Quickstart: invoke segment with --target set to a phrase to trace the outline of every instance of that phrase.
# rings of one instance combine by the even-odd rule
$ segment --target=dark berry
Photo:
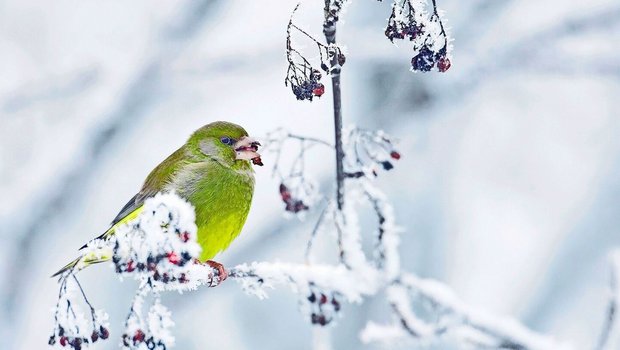
[[[345,64],[346,60],[346,56],[344,54],[340,53],[337,58],[339,65],[342,66]]]
[[[73,341],[72,345],[75,350],[81,350],[82,339],[79,338],[75,338]]]
[[[48,343],[51,346],[55,344],[56,342],[56,338],[53,334],[52,336],[50,336]]]
[[[390,171],[393,167],[392,163],[388,161],[385,161],[380,164],[383,166],[384,170]]]
[[[65,336],[61,336],[59,340],[60,345],[64,347],[65,346],[66,346],[68,342],[68,338]]]
[[[319,303],[322,304],[326,304],[327,302],[327,296],[325,294],[321,294],[320,301]]]
[[[99,337],[99,333],[98,335],[97,331],[93,331],[91,335],[91,340],[93,343],[97,341]]]
[[[321,72],[315,69],[316,70],[313,70],[311,78],[316,81],[320,80],[322,77]]]
[[[435,64],[434,57],[433,53],[428,47],[424,46],[417,55],[413,57],[411,62],[413,70],[427,72],[431,70]]]
[[[339,302],[334,298],[332,301],[332,305],[333,305],[336,312],[338,312],[340,310],[341,306]]]
[[[328,67],[325,63],[321,63],[320,67],[321,67],[322,70],[326,72],[328,71]]]
[[[311,293],[309,297],[308,295],[308,301],[312,303],[314,303],[316,300],[316,295],[313,293]]]
[[[109,330],[106,328],[102,326],[100,326],[99,334],[102,339],[107,339],[109,336]]]

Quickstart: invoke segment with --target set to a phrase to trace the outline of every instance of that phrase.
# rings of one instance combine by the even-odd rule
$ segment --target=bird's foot
[[[217,262],[212,260],[207,260],[205,263],[215,270],[217,270],[218,274],[219,281],[220,283],[224,281],[228,276],[228,274],[223,264]]]

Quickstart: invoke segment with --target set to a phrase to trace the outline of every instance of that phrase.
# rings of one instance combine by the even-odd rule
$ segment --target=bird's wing
[[[185,149],[181,147],[158,165],[151,172],[147,177],[140,191],[131,198],[123,207],[112,221],[109,229],[94,239],[105,239],[113,235],[116,228],[121,225],[133,219],[138,216],[146,199],[154,196],[165,189],[166,185],[172,182],[174,175],[185,163],[184,159]],[[85,244],[82,248],[87,246]]]

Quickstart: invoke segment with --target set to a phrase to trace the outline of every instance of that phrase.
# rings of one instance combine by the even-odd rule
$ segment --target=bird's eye
[[[235,142],[235,140],[229,137],[223,137],[219,140],[221,140],[221,142],[227,145],[233,145]]]

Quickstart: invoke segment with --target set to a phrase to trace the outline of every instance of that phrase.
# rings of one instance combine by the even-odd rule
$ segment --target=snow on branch
[[[280,262],[256,262],[238,265],[227,271],[229,278],[238,282],[245,292],[265,299],[270,288],[286,286],[299,297],[300,308],[311,324],[318,326],[333,324],[340,314],[342,303],[359,303],[367,297],[386,291],[395,323],[386,327],[370,321],[360,336],[363,341],[390,341],[402,337],[430,342],[446,334],[462,334],[467,328],[469,342],[510,345],[514,348],[543,349],[560,349],[559,345],[526,329],[515,322],[493,317],[468,307],[458,300],[448,288],[438,282],[421,279],[400,269],[398,247],[400,229],[395,223],[393,209],[385,196],[371,183],[385,159],[395,160],[393,140],[385,133],[351,129],[348,135],[365,135],[346,138],[347,163],[360,168],[363,175],[350,178],[342,211],[330,204],[323,212],[320,233],[332,234],[340,252],[338,264],[296,264]],[[139,284],[125,322],[125,331],[120,337],[123,349],[166,349],[174,344],[171,312],[161,303],[160,294],[166,291],[186,292],[203,286],[214,287],[221,283],[219,271],[197,261],[201,249],[197,243],[193,207],[173,193],[158,195],[146,201],[145,208],[137,218],[118,229],[112,239],[92,241],[85,249],[84,256],[92,261],[109,255],[120,279],[134,278]],[[110,336],[104,311],[96,311],[87,298],[75,276],[76,270],[61,276],[61,287],[55,315],[55,328],[49,344],[58,344],[78,350]],[[424,302],[432,306],[439,316],[431,322],[418,317],[411,306],[411,301]],[[377,226],[365,232],[357,223],[365,205],[376,216]],[[277,134],[286,140],[312,144],[324,143],[282,131]],[[365,252],[361,244],[363,233],[375,237],[372,253]],[[83,303],[90,312],[90,322],[80,308]],[[273,134],[272,142],[281,143]]]

